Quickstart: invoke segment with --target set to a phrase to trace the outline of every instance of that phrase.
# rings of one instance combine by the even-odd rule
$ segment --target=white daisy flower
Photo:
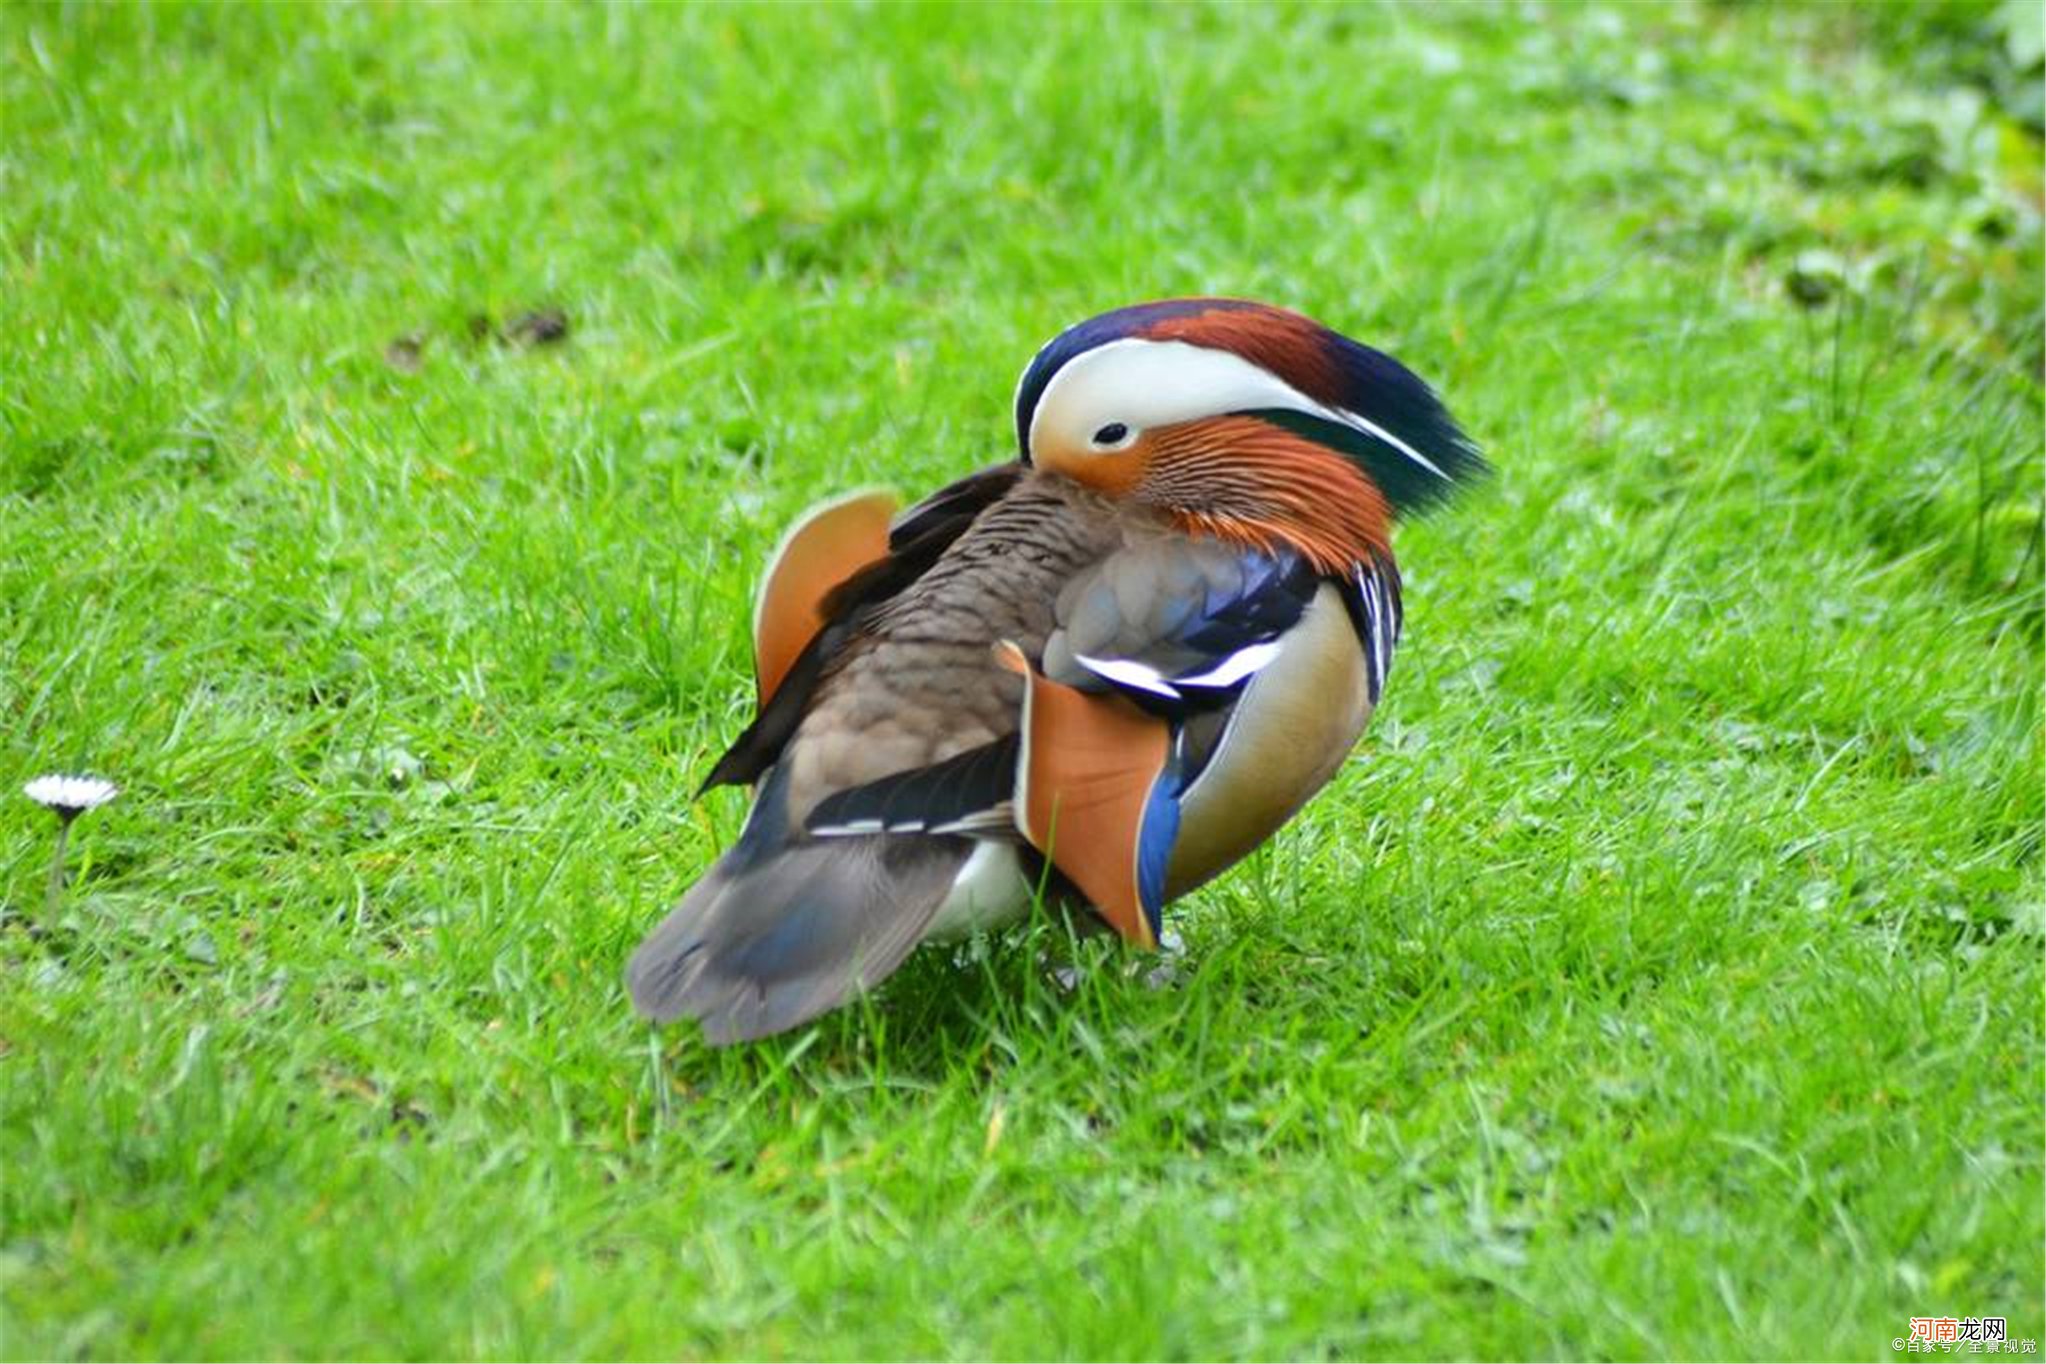
[[[53,774],[34,779],[23,787],[24,794],[57,814],[60,822],[45,900],[45,924],[54,924],[62,895],[64,857],[71,823],[79,814],[107,803],[119,793],[113,782],[94,777]]]
[[[31,799],[54,811],[67,821],[81,813],[107,803],[118,794],[118,788],[111,782],[99,778],[53,774],[37,778],[24,785],[23,792]]]

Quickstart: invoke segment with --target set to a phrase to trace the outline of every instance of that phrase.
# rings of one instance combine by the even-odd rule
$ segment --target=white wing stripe
[[[871,835],[886,832],[883,822],[877,819],[866,818],[833,825],[822,825],[809,828],[806,832],[817,837],[846,837]]]
[[[1374,704],[1378,701],[1388,675],[1393,652],[1401,627],[1400,611],[1383,575],[1375,565],[1360,565],[1356,572],[1356,581],[1366,625],[1365,657],[1368,687]]]
[[[1281,645],[1277,639],[1249,646],[1229,656],[1208,672],[1196,675],[1181,675],[1171,678],[1171,684],[1177,686],[1225,687],[1230,686],[1264,667],[1278,655]]]
[[[1145,691],[1171,699],[1179,699],[1180,693],[1155,670],[1147,665],[1132,660],[1118,659],[1101,659],[1075,653],[1075,660],[1091,671],[1111,682]]]
[[[1148,664],[1128,659],[1107,659],[1079,654],[1074,655],[1076,661],[1105,680],[1170,699],[1180,699],[1182,687],[1229,688],[1258,671],[1276,658],[1281,648],[1280,640],[1270,640],[1247,646],[1221,659],[1205,672],[1167,677]]]

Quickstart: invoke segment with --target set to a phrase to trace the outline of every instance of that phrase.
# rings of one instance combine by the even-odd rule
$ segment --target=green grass
[[[1892,13],[1831,8],[136,8],[0,9],[0,1350],[10,1357],[245,1356],[1887,1357],[1910,1315],[2007,1315],[2013,1338],[2042,1336],[2040,143],[1995,92],[2034,90],[2012,6],[1921,10],[1949,69]],[[1057,327],[1110,305],[1195,290],[1270,298],[1396,352],[1439,385],[1500,468],[1481,494],[1401,536],[1410,628],[1376,726],[1331,790],[1251,862],[1175,910],[1189,947],[1172,985],[1052,928],[913,963],[874,1000],[781,1041],[722,1052],[634,1021],[619,981],[629,948],[736,831],[739,799],[689,793],[747,713],[750,581],[785,519],[828,491],[881,480],[913,493],[1005,454],[1014,375]],[[79,768],[126,788],[74,829],[71,890],[55,923],[39,922],[54,824],[12,789],[39,772]],[[565,345],[526,349],[471,337],[468,321],[550,303],[573,320]],[[1089,972],[1067,993],[1050,969],[1077,952]],[[416,372],[385,354],[416,333]]]

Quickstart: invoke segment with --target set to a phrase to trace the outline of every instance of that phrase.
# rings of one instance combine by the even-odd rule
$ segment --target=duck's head
[[[1189,528],[1268,548],[1288,542],[1330,573],[1386,553],[1393,519],[1439,501],[1484,470],[1484,460],[1427,384],[1394,360],[1287,309],[1241,300],[1192,297],[1116,309],[1068,328],[1040,349],[1022,376],[1014,404],[1022,460],[1107,495],[1159,508]]]

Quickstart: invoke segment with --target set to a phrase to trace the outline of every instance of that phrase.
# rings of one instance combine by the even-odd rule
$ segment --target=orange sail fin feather
[[[889,524],[896,508],[896,498],[884,491],[864,491],[814,507],[787,532],[763,580],[755,605],[754,638],[757,701],[763,707],[770,701],[798,657],[827,622],[821,606],[833,589],[860,570],[889,553]]]
[[[1091,695],[1044,678],[1014,643],[1005,640],[995,649],[1000,664],[1026,678],[1014,814],[1022,834],[1082,891],[1123,938],[1145,948],[1156,944],[1152,923],[1159,891],[1146,885],[1145,853],[1158,844],[1159,822],[1177,816],[1154,797],[1170,757],[1170,729],[1165,721],[1148,715],[1120,695]]]

